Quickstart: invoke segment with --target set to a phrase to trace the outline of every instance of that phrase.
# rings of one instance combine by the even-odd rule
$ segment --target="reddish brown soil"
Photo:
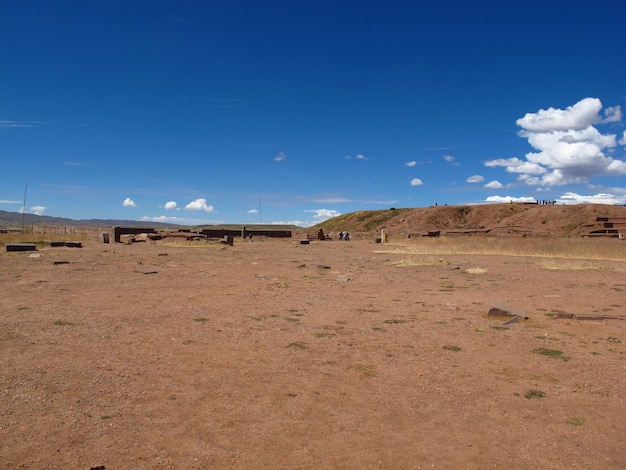
[[[587,269],[547,270],[537,259],[520,257],[445,256],[446,263],[397,267],[392,263],[410,256],[381,252],[388,248],[366,241],[310,243],[255,239],[253,243],[236,240],[235,246],[182,247],[151,243],[120,245],[87,244],[83,249],[47,248],[31,258],[28,253],[0,255],[0,464],[2,469],[111,469],[304,468],[447,468],[596,469],[626,468],[626,347],[625,320],[556,320],[553,312],[623,314],[626,304],[624,262],[586,263]],[[529,319],[502,328],[502,321],[485,315],[495,300],[526,310]],[[563,351],[563,359],[538,354],[540,348]]]

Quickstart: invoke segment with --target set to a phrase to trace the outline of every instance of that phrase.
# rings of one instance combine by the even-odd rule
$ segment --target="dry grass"
[[[385,249],[378,252],[408,255],[426,255],[430,257],[424,260],[422,264],[437,264],[444,263],[435,256],[448,255],[475,255],[518,256],[544,258],[561,259],[616,261],[626,261],[626,243],[617,239],[609,238],[544,238],[530,237],[526,238],[510,237],[447,237],[425,238],[404,240],[388,244]],[[408,260],[405,264],[413,264]]]

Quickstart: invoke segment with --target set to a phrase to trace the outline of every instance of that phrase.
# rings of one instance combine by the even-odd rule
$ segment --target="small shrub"
[[[446,345],[442,347],[442,349],[455,352],[457,352],[463,350],[459,347],[451,345]]]
[[[543,398],[547,395],[543,392],[539,390],[533,389],[527,392],[524,397],[527,399],[538,399]]]
[[[537,348],[532,351],[533,353],[543,355],[548,357],[561,359],[566,361],[569,360],[567,357],[563,356],[563,352],[559,350],[556,350],[544,348]]]

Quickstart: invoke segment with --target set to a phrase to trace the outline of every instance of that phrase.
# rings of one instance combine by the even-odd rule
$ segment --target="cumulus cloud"
[[[314,210],[306,210],[303,212],[310,212],[314,214],[313,218],[314,218],[316,224],[332,218],[341,215],[341,213],[335,210],[321,209],[316,209]]]
[[[506,197],[498,196],[490,196],[485,199],[486,202],[493,203],[498,203],[521,202],[536,202],[535,198],[531,197],[520,197],[504,196]]]
[[[413,178],[410,182],[410,185],[413,186],[419,186],[423,185],[423,181],[421,179],[417,178]]]
[[[503,184],[496,180],[494,180],[487,183],[484,186],[484,187],[490,189],[500,189],[504,187]]]
[[[174,201],[169,201],[165,203],[164,208],[167,210],[172,210],[177,209],[177,203]]]
[[[468,177],[466,180],[466,182],[471,183],[479,183],[483,181],[484,181],[484,177],[480,175],[475,175]]]
[[[417,163],[416,161],[408,161],[410,162],[406,162],[405,165],[409,167],[414,167],[418,164]]]
[[[127,197],[123,202],[123,206],[126,207],[136,207],[136,203],[130,198]]]
[[[280,152],[279,154],[274,157],[274,160],[278,162],[286,160],[287,157],[285,152]]]
[[[46,209],[46,207],[42,206],[34,206],[29,209],[35,214],[38,215],[43,215]]]
[[[616,196],[612,194],[600,193],[593,195],[582,195],[572,192],[567,192],[558,199],[558,204],[598,204],[621,205],[626,204],[626,195]]]
[[[605,153],[613,151],[618,144],[616,134],[603,134],[593,125],[621,121],[622,113],[620,106],[608,107],[601,117],[602,103],[598,98],[586,98],[563,110],[554,108],[542,109],[535,113],[529,113],[515,122],[522,128],[517,135],[527,139],[529,144],[538,151],[527,153],[524,160],[518,158],[498,159],[485,162],[487,167],[505,167],[507,172],[519,174],[519,180],[529,185],[540,185],[555,186],[573,183],[584,183],[597,176],[619,176],[626,175],[626,161],[610,157]],[[626,136],[619,141],[619,145],[626,145]]]
[[[206,198],[198,198],[185,206],[185,210],[197,211],[214,212],[214,205],[207,205]]]

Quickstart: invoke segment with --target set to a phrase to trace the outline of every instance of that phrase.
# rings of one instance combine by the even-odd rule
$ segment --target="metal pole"
[[[27,186],[27,182],[26,182],[24,194],[23,204],[22,211],[22,234],[26,233],[25,232],[25,214],[26,202]]]

